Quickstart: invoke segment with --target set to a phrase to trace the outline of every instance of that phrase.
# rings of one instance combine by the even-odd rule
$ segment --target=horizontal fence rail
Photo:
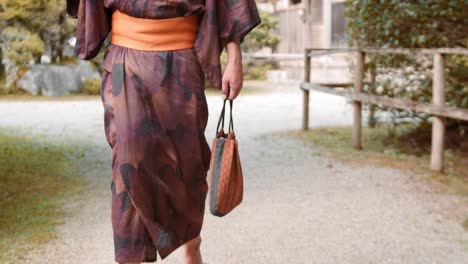
[[[324,49],[315,48],[311,49],[308,49],[308,54],[300,53],[242,53],[242,57],[248,59],[267,59],[290,60],[303,60],[305,55],[308,55],[312,57],[318,57],[324,55],[334,54],[341,53],[350,53],[355,52],[362,51],[368,54],[372,53],[389,54],[404,54],[408,55],[415,54],[451,54],[468,55],[468,49],[456,48],[449,48],[427,49],[402,49],[404,48],[396,49],[379,49],[375,48],[359,49],[345,49],[341,48],[331,49]]]
[[[416,102],[408,99],[393,98],[369,94],[370,93],[356,93],[347,89],[330,88],[328,84],[326,86],[315,83],[302,83],[300,88],[304,89],[313,90],[335,95],[342,96],[355,101],[359,101],[365,103],[373,104],[405,110],[411,110],[409,111],[419,112],[461,120],[468,121],[468,109],[462,109],[462,108],[438,106],[433,104]]]
[[[318,52],[322,52],[322,54],[339,53],[361,52],[368,53],[393,54],[405,54],[409,55],[416,54],[451,54],[468,55],[468,49],[462,48],[435,48],[431,49],[423,48],[364,48],[360,49],[356,48],[332,48],[328,49],[313,48],[306,49],[306,55],[312,56]]]
[[[248,59],[269,59],[288,60],[303,60],[304,56],[304,54],[298,53],[276,53],[270,54],[264,53],[266,54],[258,53],[242,53],[242,57]]]
[[[449,54],[453,54],[468,55],[468,49],[458,48],[414,49],[394,49],[365,48],[361,49],[305,49],[303,56],[305,67],[304,82],[299,85],[303,92],[303,117],[302,128],[306,131],[309,127],[309,91],[312,90],[340,96],[352,99],[354,112],[353,119],[353,130],[352,143],[354,148],[358,149],[362,148],[361,140],[362,118],[362,103],[372,104],[416,112],[426,113],[433,116],[432,131],[431,154],[430,166],[432,170],[439,171],[443,171],[444,149],[444,139],[445,133],[444,118],[450,118],[460,120],[468,121],[468,109],[445,106],[445,62],[444,55]],[[423,103],[401,98],[393,98],[371,94],[363,92],[365,55],[370,53],[389,54],[428,54],[433,56],[433,94],[432,103]],[[335,53],[355,53],[354,84],[336,84],[330,85],[311,82],[311,65],[312,57],[315,57]],[[340,89],[351,85],[354,89]]]

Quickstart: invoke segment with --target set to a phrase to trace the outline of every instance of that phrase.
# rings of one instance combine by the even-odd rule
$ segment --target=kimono
[[[243,42],[244,37],[261,22],[254,0],[86,0],[67,0],[67,13],[77,19],[75,54],[81,59],[87,60],[95,58],[111,30],[111,15],[115,9],[133,17],[160,19],[192,15],[199,15],[199,27],[193,48],[165,51],[146,51],[127,48],[110,43],[106,48],[104,56],[101,95],[104,111],[104,131],[109,145],[112,151],[111,216],[115,254],[115,262],[156,262],[158,252],[162,260],[183,244],[197,237],[201,232],[208,189],[207,176],[211,151],[204,134],[208,117],[208,109],[205,94],[205,76],[217,89],[221,89],[221,74],[220,55],[226,44],[236,38]]]

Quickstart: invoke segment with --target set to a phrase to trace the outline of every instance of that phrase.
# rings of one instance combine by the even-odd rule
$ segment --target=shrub
[[[83,94],[94,95],[98,95],[100,94],[101,86],[101,80],[99,79],[90,78],[86,78],[83,85],[82,92]]]
[[[244,80],[266,80],[267,76],[267,71],[270,70],[274,69],[278,69],[279,67],[276,62],[272,61],[245,61],[244,64],[243,68],[244,72]]]
[[[465,1],[461,0],[440,1],[436,0],[404,1],[382,0],[384,1],[348,0],[345,5],[345,15],[348,21],[347,30],[351,47],[400,48],[452,48],[459,47],[466,48],[468,44],[468,26],[466,22]],[[365,67],[367,75],[364,89],[370,93],[391,97],[402,97],[421,102],[431,102],[432,96],[432,56],[426,55],[410,55],[368,54]],[[467,82],[468,60],[467,56],[451,55],[446,55],[446,62],[447,75],[446,82],[446,101],[448,105],[463,108],[468,108],[468,93]],[[429,115],[371,105],[371,110],[391,112],[393,123],[404,121],[408,118],[427,121]],[[462,132],[467,122],[448,120],[447,126],[455,125]]]

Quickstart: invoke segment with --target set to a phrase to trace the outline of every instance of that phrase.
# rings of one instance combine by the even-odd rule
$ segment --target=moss
[[[101,80],[97,79],[90,78],[86,78],[83,85],[82,92],[83,94],[92,95],[98,95],[100,94],[101,86]]]
[[[72,146],[63,146],[46,143],[22,134],[18,131],[1,129],[0,134],[0,190],[0,263],[13,263],[27,251],[41,244],[49,241],[56,236],[56,226],[63,223],[64,212],[61,201],[72,194],[80,191],[84,185],[77,163],[80,153]]]
[[[21,66],[20,68],[19,66],[17,73],[16,71],[17,80],[19,80],[28,70],[29,72],[30,67],[28,66]]]
[[[468,231],[468,217],[463,221],[462,225],[464,228],[464,229]]]
[[[72,56],[73,57],[66,57],[62,58],[59,62],[53,63],[50,64],[57,65],[61,65],[76,64],[78,63],[77,58]]]

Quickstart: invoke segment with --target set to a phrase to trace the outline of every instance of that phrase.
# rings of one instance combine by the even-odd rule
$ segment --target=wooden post
[[[305,71],[304,76],[304,82],[309,83],[310,81],[311,59],[309,55],[310,50],[311,46],[311,33],[310,35],[311,29],[310,20],[311,10],[310,1],[308,0],[303,2],[304,6],[304,21],[303,19],[304,25],[304,38],[303,42],[305,53],[304,67]],[[309,130],[309,90],[303,89],[303,117],[302,126],[303,130]]]
[[[444,120],[438,116],[434,116],[432,126],[432,134],[431,157],[431,162],[430,166],[432,170],[439,171],[443,171],[444,154],[444,139],[445,131]],[[445,68],[445,63],[443,54],[439,53],[434,53],[433,80],[433,104],[437,106],[444,106],[445,102],[445,76],[444,72]]]
[[[303,89],[302,88],[303,94],[303,115],[302,126],[303,130],[308,130],[309,128],[309,90]],[[309,55],[310,49],[306,48],[305,51],[304,70],[305,68],[304,77],[304,82],[309,84],[310,80],[311,60],[311,56]]]
[[[362,119],[362,104],[358,101],[354,101],[353,106],[354,112],[353,125],[352,144],[355,149],[362,149],[361,137]],[[362,51],[358,51],[356,57],[355,73],[354,86],[354,93],[358,93],[362,92],[363,88],[364,70],[364,65],[365,53]]]
[[[303,8],[304,14],[304,20],[303,18],[304,26],[304,41],[303,41],[305,49],[313,47],[311,45],[311,5],[310,0],[305,0],[307,1],[303,1],[304,6],[303,4],[304,10]]]

